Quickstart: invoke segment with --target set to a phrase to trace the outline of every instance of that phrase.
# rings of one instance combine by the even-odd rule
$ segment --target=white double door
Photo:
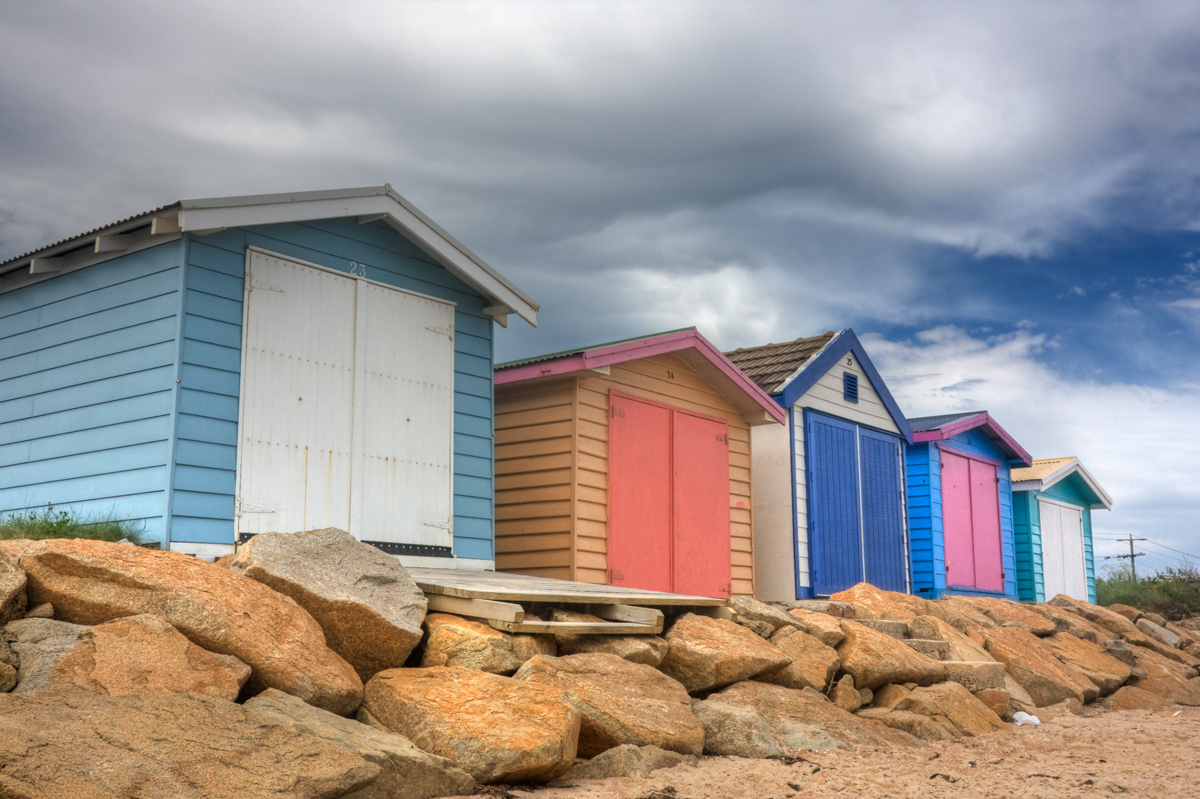
[[[337,526],[397,554],[449,554],[452,543],[452,486],[454,351],[454,304],[254,250],[248,259],[238,460],[237,533],[291,532]]]
[[[1047,600],[1059,593],[1079,600],[1088,601],[1082,515],[1081,508],[1038,498],[1042,547],[1044,589]]]

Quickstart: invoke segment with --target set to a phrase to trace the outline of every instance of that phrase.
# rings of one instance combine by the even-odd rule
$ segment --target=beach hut
[[[502,363],[495,367],[497,570],[601,584],[714,597],[750,596],[755,589],[750,430],[765,426],[783,428],[784,411],[693,328]]]
[[[902,445],[912,431],[853,330],[847,329],[795,341],[741,349],[726,354],[787,412],[788,427],[757,427],[752,429],[757,597],[769,601],[831,595],[864,580],[886,590],[908,592],[910,585],[904,494]]]
[[[912,567],[915,593],[933,600],[947,593],[1017,599],[1017,574],[1014,541],[1013,493],[1010,473],[1013,465],[1029,466],[1031,457],[985,410],[908,419],[913,429],[913,442],[906,446],[906,458]]]
[[[180,201],[0,262],[0,514],[22,513],[46,508],[133,519],[166,548],[209,557],[231,552],[237,540],[262,532],[340,527],[413,565],[490,569],[494,562],[492,494],[492,330],[512,314],[536,324],[537,304],[386,185],[372,188]]]
[[[1059,594],[1094,603],[1096,599],[1091,510],[1112,508],[1112,500],[1076,456],[1031,461],[1031,465],[1012,471],[1018,588],[1020,600],[1030,602],[1045,601]]]

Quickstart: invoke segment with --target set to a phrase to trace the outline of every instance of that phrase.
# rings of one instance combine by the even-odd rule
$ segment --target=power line
[[[1200,556],[1174,549],[1161,544],[1158,544],[1148,540],[1148,545],[1168,550],[1190,558],[1200,559]]]
[[[1131,535],[1126,539],[1121,539],[1128,541],[1130,549],[1129,555],[1118,555],[1105,557],[1105,559],[1129,559],[1131,567],[1133,580],[1137,582],[1137,578],[1136,558],[1141,557],[1145,557],[1147,553],[1134,553],[1134,541],[1145,541],[1148,539],[1139,538],[1135,538]]]

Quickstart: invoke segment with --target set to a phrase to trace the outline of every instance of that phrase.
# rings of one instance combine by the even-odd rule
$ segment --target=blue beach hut
[[[537,304],[388,186],[370,188],[180,201],[0,262],[0,515],[54,508],[137,520],[163,547],[211,558],[231,551],[237,540],[262,532],[340,527],[413,565],[490,569],[494,564],[492,409],[493,325],[514,314],[536,325]]]

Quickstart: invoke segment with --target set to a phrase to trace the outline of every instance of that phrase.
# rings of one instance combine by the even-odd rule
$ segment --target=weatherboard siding
[[[945,560],[940,459],[936,448],[931,442],[905,446],[910,544],[914,594],[935,599],[945,591]]]
[[[178,240],[0,294],[0,515],[53,507],[85,516],[114,516],[142,523],[147,539],[165,541],[180,298],[180,246]]]
[[[1040,509],[1036,500],[1036,492],[1022,491],[1013,494],[1015,554],[1017,565],[1018,597],[1021,602],[1038,602],[1045,601],[1045,596],[1040,523]]]
[[[234,536],[234,498],[237,461],[237,398],[240,386],[245,250],[252,245],[276,254],[349,273],[353,262],[370,280],[455,302],[454,555],[460,558],[493,560],[492,321],[482,313],[487,300],[426,255],[420,248],[381,222],[359,225],[356,219],[334,219],[233,229],[190,240],[184,338],[174,516],[176,541],[231,544]]]
[[[889,432],[899,434],[899,428],[854,354],[846,354],[800,397],[794,406],[807,407],[843,419]],[[844,397],[843,372],[851,372],[858,376],[858,403],[849,402]]]

